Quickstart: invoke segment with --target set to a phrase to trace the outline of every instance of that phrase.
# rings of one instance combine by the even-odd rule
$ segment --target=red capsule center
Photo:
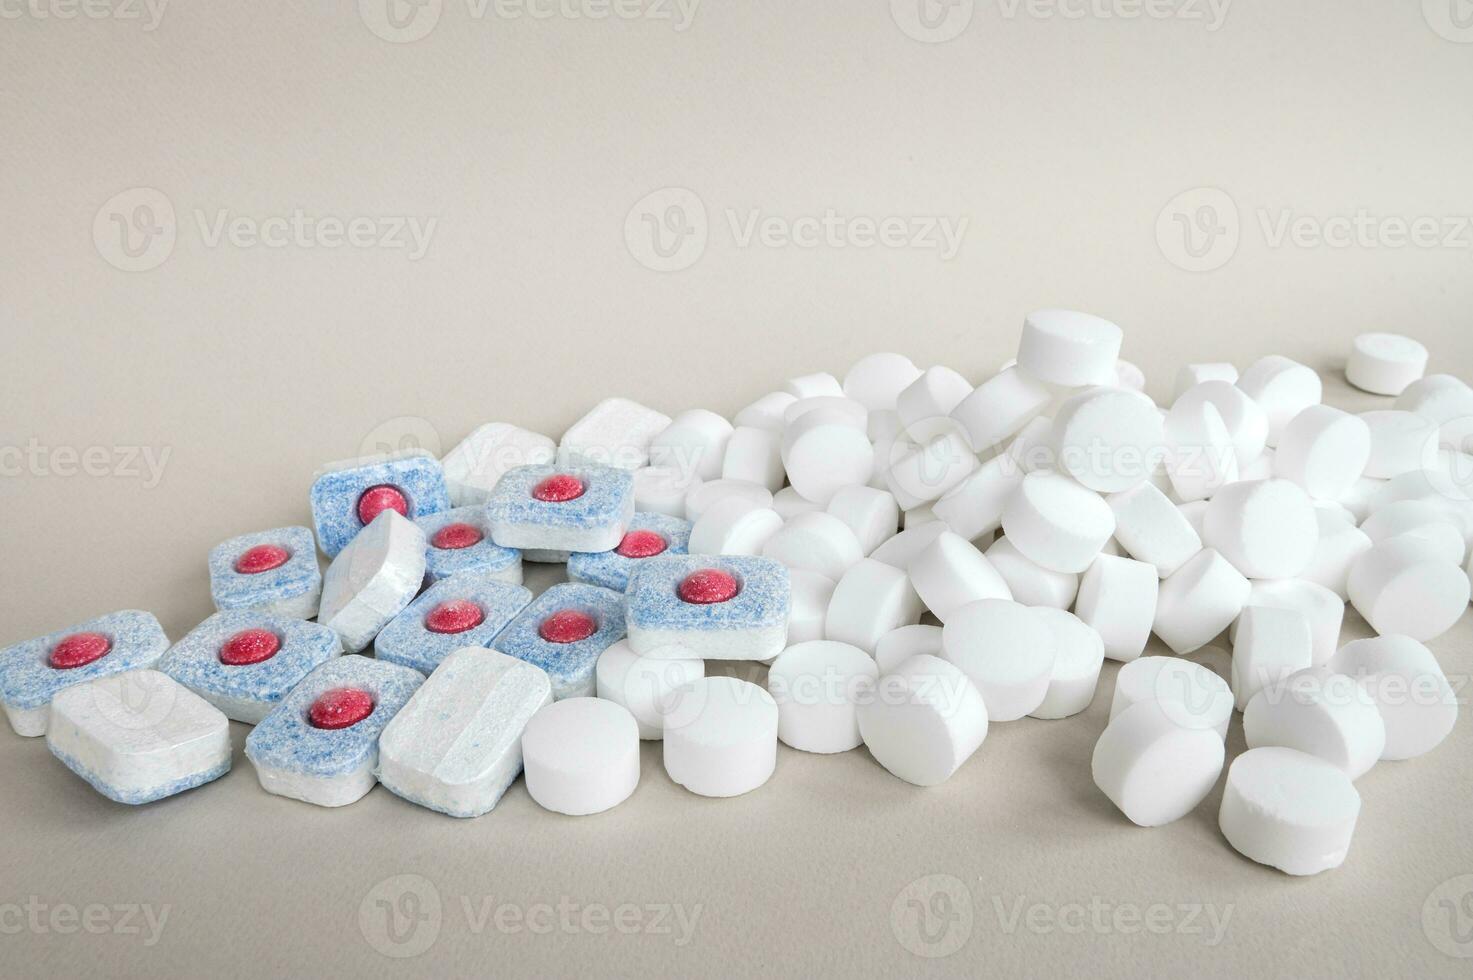
[[[329,690],[318,697],[309,708],[309,722],[315,729],[336,730],[351,727],[371,715],[375,706],[372,695],[363,689],[346,687]]]
[[[597,630],[597,625],[593,617],[579,610],[566,609],[555,612],[545,619],[539,626],[539,635],[548,642],[562,644],[578,642],[592,635]]]
[[[439,634],[456,634],[472,629],[484,620],[484,613],[480,606],[468,600],[450,600],[435,606],[427,615],[425,621],[426,630]]]
[[[78,668],[94,662],[107,654],[112,646],[111,640],[105,635],[94,632],[81,632],[64,637],[51,651],[48,661],[51,668],[63,670]]]
[[[532,496],[539,501],[550,502],[566,502],[582,496],[585,491],[584,483],[577,477],[567,474],[554,474],[539,482],[532,490]]]
[[[627,532],[615,550],[620,555],[627,558],[640,559],[655,556],[665,551],[668,546],[666,539],[654,531],[640,529]]]
[[[357,515],[361,523],[365,525],[369,524],[381,513],[386,510],[394,510],[402,516],[408,516],[409,507],[407,498],[403,492],[395,486],[385,484],[370,487],[361,494],[357,504]]]
[[[736,596],[741,589],[734,576],[721,569],[709,568],[695,571],[682,580],[678,588],[678,595],[685,602],[695,604],[714,604],[726,602]]]
[[[258,574],[278,568],[289,560],[290,552],[283,547],[273,544],[263,544],[252,547],[240,555],[234,565],[235,571],[242,574]]]
[[[219,652],[219,659],[222,664],[233,666],[241,666],[261,663],[276,655],[280,648],[280,640],[274,632],[261,628],[252,628],[236,633],[224,643]]]
[[[434,548],[444,550],[458,550],[468,548],[482,541],[484,536],[480,530],[474,526],[463,522],[450,523],[436,531],[432,537],[431,542]]]

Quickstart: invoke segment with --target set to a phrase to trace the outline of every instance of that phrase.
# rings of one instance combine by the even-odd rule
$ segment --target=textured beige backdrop
[[[122,607],[153,609],[175,639],[210,612],[204,555],[225,536],[307,519],[307,486],[319,462],[411,442],[446,449],[482,420],[510,419],[556,435],[600,396],[622,392],[670,412],[696,404],[729,413],[791,374],[846,366],[868,350],[892,348],[981,377],[1011,354],[1023,312],[1042,305],[1078,306],[1117,319],[1159,399],[1184,359],[1247,361],[1274,349],[1330,370],[1357,331],[1399,328],[1430,344],[1434,369],[1470,375],[1473,33],[1468,0],[1061,0],[723,0],[445,0],[146,4],[127,0],[0,0],[0,319],[4,332],[0,645]],[[106,803],[34,742],[0,734],[0,971],[8,975],[389,975],[406,966],[438,975],[963,974],[1468,976],[1473,927],[1469,719],[1428,759],[1377,767],[1361,781],[1363,816],[1347,867],[1297,881],[1239,859],[1216,831],[1217,795],[1180,823],[1150,832],[1126,824],[1088,780],[1089,751],[1104,723],[1113,665],[1091,710],[1074,720],[997,725],[979,754],[947,785],[922,792],[887,776],[862,750],[827,759],[783,749],[771,784],[736,801],[703,800],[672,786],[651,744],[637,795],[605,816],[573,820],[539,811],[518,784],[490,817],[457,823],[378,792],[338,813],[266,796],[244,760],[218,784],[138,811]],[[1473,673],[1468,622],[1433,644],[1450,675]],[[1346,407],[1379,404],[1331,380],[1328,398]]]

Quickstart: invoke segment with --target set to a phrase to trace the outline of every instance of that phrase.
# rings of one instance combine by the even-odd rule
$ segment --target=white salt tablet
[[[705,674],[705,662],[693,654],[684,659],[650,658],[635,653],[624,638],[606,648],[600,655],[596,667],[597,696],[625,707],[636,720],[640,739],[657,740],[663,738],[663,718],[671,703],[672,693]]]
[[[1200,663],[1176,657],[1146,656],[1127,663],[1117,673],[1109,716],[1112,720],[1129,707],[1140,702],[1155,702],[1180,728],[1213,730],[1225,740],[1235,705],[1230,686],[1217,673]]]
[[[864,559],[849,568],[835,586],[826,614],[824,637],[857,647],[870,656],[883,635],[903,626],[917,623],[924,608],[905,571],[872,559]]]
[[[902,512],[901,525],[902,529],[922,526],[927,524],[934,523],[938,521],[932,506],[930,503],[908,509]]]
[[[1323,586],[1336,594],[1343,602],[1348,599],[1348,580],[1350,569],[1360,556],[1372,547],[1372,541],[1362,530],[1332,511],[1316,508],[1319,536],[1315,554],[1310,564],[1301,574],[1301,578]]]
[[[771,508],[773,503],[772,494],[766,487],[749,481],[719,479],[700,483],[690,489],[686,497],[686,507],[685,518],[694,524],[711,505],[722,499],[733,497],[740,497],[749,501],[758,507]]]
[[[1331,590],[1321,585],[1302,578],[1291,579],[1261,580],[1253,582],[1247,606],[1264,606],[1297,611],[1306,619],[1311,631],[1312,666],[1320,666],[1327,662],[1337,649],[1345,611],[1345,601]],[[1236,639],[1237,624],[1235,624],[1229,639]]]
[[[835,581],[820,573],[806,569],[794,569],[790,571],[791,596],[787,638],[788,645],[824,638],[827,611],[836,585]]]
[[[790,645],[774,660],[768,673],[767,688],[779,709],[778,737],[783,743],[801,751],[828,754],[848,751],[862,744],[856,705],[863,698],[872,697],[880,669],[866,652],[846,643],[825,640]]]
[[[1227,628],[1241,613],[1251,590],[1250,582],[1235,567],[1212,548],[1205,548],[1174,573],[1161,582],[1153,630],[1176,654],[1185,654],[1201,648]]]
[[[1354,521],[1358,524],[1368,516],[1374,502],[1378,500],[1387,484],[1388,480],[1363,477],[1336,501],[1350,512]]]
[[[1075,611],[1081,620],[1099,632],[1104,642],[1105,655],[1111,659],[1126,662],[1136,659],[1143,653],[1154,623],[1160,581],[1154,566],[1132,559],[1101,554],[1081,577]]]
[[[1038,708],[1046,695],[1056,654],[1057,642],[1051,629],[1029,608],[1006,599],[981,599],[953,611],[943,627],[943,652],[945,659],[961,668],[978,688],[986,705],[989,719],[1001,722],[1015,720]]]
[[[933,366],[900,392],[895,407],[901,424],[912,439],[922,442],[947,429],[939,423],[948,423],[950,414],[963,399],[972,392],[973,386],[964,376],[946,366]]]
[[[600,464],[622,469],[635,470],[650,464],[649,447],[654,437],[672,422],[668,416],[632,400],[620,397],[603,399],[564,433],[558,447],[557,458],[560,465],[567,466],[588,463]]]
[[[888,674],[905,661],[921,653],[938,657],[942,656],[942,627],[925,624],[903,626],[882,636],[875,646],[874,657],[881,674]]]
[[[1388,479],[1410,471],[1433,468],[1437,465],[1440,423],[1414,412],[1397,410],[1363,412],[1359,416],[1367,425],[1371,435],[1371,452],[1363,476],[1375,479]]]
[[[1425,540],[1447,561],[1461,565],[1466,555],[1466,543],[1461,530],[1450,520],[1444,507],[1427,499],[1407,499],[1393,502],[1377,509],[1361,524],[1361,529],[1374,544],[1406,534]]]
[[[976,470],[980,464],[967,439],[960,431],[954,429],[937,435],[920,444],[911,444],[903,451],[897,443],[898,454],[891,460],[886,470],[886,486],[895,497],[900,507],[908,510],[935,500],[958,485]]]
[[[1275,451],[1266,449],[1254,462],[1239,467],[1239,481],[1249,482],[1266,480],[1274,477],[1274,463]]]
[[[1221,381],[1234,386],[1238,379],[1238,371],[1233,364],[1225,362],[1187,363],[1178,370],[1173,389],[1173,400],[1178,398],[1189,389],[1207,381]]]
[[[1068,387],[1110,384],[1114,379],[1114,369],[1124,334],[1118,326],[1100,317],[1074,311],[1051,309],[1032,312],[1026,316],[1019,345],[1018,365],[1035,377],[1052,384]]]
[[[945,494],[933,504],[934,513],[955,533],[964,538],[973,539],[1000,529],[1003,510],[1008,500],[1022,481],[1025,473],[1008,455],[999,455],[985,462],[962,482]]]
[[[941,535],[948,532],[948,525],[940,520],[918,525],[903,530],[887,540],[870,553],[869,557],[907,570],[913,560]]]
[[[1257,692],[1244,709],[1243,724],[1247,747],[1280,746],[1296,749],[1329,761],[1355,780],[1372,768],[1384,750],[1386,733],[1383,719],[1373,699],[1351,677],[1323,668],[1312,668],[1291,674],[1280,683]]]
[[[1206,546],[1217,550],[1246,576],[1252,578],[1293,578],[1305,569],[1313,558],[1318,539],[1318,524],[1313,505],[1305,491],[1295,483],[1281,479],[1234,483],[1223,488],[1210,501],[1204,517],[1203,540]]]
[[[881,351],[862,358],[851,367],[844,377],[842,392],[845,396],[862,404],[871,411],[895,408],[899,394],[920,377],[922,372],[910,359],[901,354]]]
[[[782,488],[773,494],[773,508],[785,521],[801,513],[822,511],[826,509],[823,505],[808,500],[796,492],[791,486]]]
[[[1012,594],[1006,582],[981,551],[960,536],[943,531],[923,550],[910,561],[907,567],[912,584],[927,609],[944,622],[958,609],[980,599],[1012,599]],[[878,551],[872,559],[880,560]]]
[[[1422,644],[1406,636],[1388,635],[1352,641],[1340,649],[1330,664],[1331,669],[1354,678],[1377,705],[1385,725],[1385,744],[1380,757],[1386,760],[1403,760],[1421,755],[1439,745],[1454,727],[1459,711],[1458,700],[1435,656]]]
[[[1473,415],[1473,390],[1462,380],[1452,375],[1438,374],[1424,377],[1409,385],[1399,396],[1395,404],[1396,409],[1414,412],[1426,416],[1440,424]]]
[[[1115,530],[1114,513],[1099,495],[1063,474],[1038,470],[1026,476],[1005,506],[1001,523],[1005,534],[1023,554],[1042,566],[1063,572],[1081,573],[1088,567]]]
[[[859,730],[870,753],[891,774],[914,785],[931,786],[944,782],[983,744],[990,723],[983,698],[961,668],[934,656],[922,654],[910,658],[877,681],[874,696],[862,700],[858,707]]]
[[[796,421],[812,412],[820,411],[831,420],[837,422],[844,422],[867,432],[868,420],[868,411],[863,404],[846,397],[816,396],[797,400],[786,408],[784,412],[785,428],[793,425]]]
[[[866,484],[870,480],[875,464],[875,448],[863,430],[835,420],[831,413],[822,410],[808,413],[788,427],[782,438],[781,457],[790,483],[803,497],[826,505],[835,492],[845,486]]]
[[[796,396],[786,391],[769,393],[756,400],[737,413],[733,420],[735,427],[750,426],[780,433],[785,426],[785,411],[792,404],[798,400]]]
[[[1360,809],[1360,796],[1344,771],[1329,762],[1291,748],[1269,746],[1251,749],[1236,758],[1229,768],[1219,815],[1219,826],[1226,840],[1243,856],[1293,875],[1309,875],[1340,866],[1347,855]]]
[[[1007,584],[1014,600],[1027,606],[1037,606],[1067,609],[1073,606],[1079,590],[1080,578],[1077,574],[1052,571],[1033,562],[1025,556],[1005,537],[1000,537],[985,551],[985,556]]]
[[[1057,457],[1052,444],[1054,419],[1049,416],[1036,416],[1027,423],[1008,444],[1005,454],[1000,453],[997,458],[1004,463],[1010,460],[1015,464],[1016,475],[1018,479],[1030,472],[1041,469],[1052,469]]]
[[[1308,621],[1298,610],[1250,605],[1243,610],[1233,645],[1232,676],[1231,684],[1237,709],[1244,710],[1252,697],[1267,687],[1276,686],[1291,674],[1312,666],[1312,638]]]
[[[1224,741],[1211,729],[1182,727],[1154,701],[1142,701],[1127,708],[1110,721],[1094,747],[1091,766],[1094,782],[1128,819],[1140,826],[1162,826],[1190,813],[1211,791],[1221,773],[1225,756]]]
[[[1392,333],[1366,333],[1355,337],[1345,368],[1346,378],[1351,385],[1371,393],[1385,395],[1400,395],[1410,384],[1423,376],[1428,362],[1428,351],[1422,344],[1411,338]]]
[[[951,417],[965,428],[972,447],[979,452],[999,446],[1018,432],[1049,405],[1053,397],[1052,391],[1039,380],[1018,368],[1014,367],[1003,371],[980,385],[956,406]]]
[[[1116,523],[1114,537],[1132,558],[1152,565],[1162,578],[1171,574],[1202,548],[1200,536],[1183,512],[1160,490],[1149,482],[1135,488],[1108,496],[1106,500],[1115,515]]]
[[[1177,506],[1180,513],[1191,525],[1195,533],[1200,537],[1202,533],[1208,501],[1203,500],[1179,503]]]
[[[841,384],[833,375],[823,372],[791,378],[784,383],[783,390],[797,399],[827,396],[844,397],[845,393]]]
[[[767,541],[783,527],[784,521],[775,510],[758,506],[746,496],[736,495],[723,498],[708,506],[691,527],[687,550],[691,554],[759,555]]]
[[[1351,510],[1337,500],[1313,500],[1316,511],[1317,517],[1324,513],[1328,514],[1354,526],[1359,522]]]
[[[649,442],[649,464],[655,466],[666,466],[695,473],[705,480],[713,479],[721,475],[728,444],[733,434],[733,426],[725,417],[704,409],[692,409],[680,413]]]
[[[1041,704],[1030,712],[1031,717],[1042,719],[1059,719],[1077,714],[1087,709],[1094,697],[1104,657],[1104,643],[1098,632],[1071,613],[1061,609],[1039,608],[1033,612],[1051,631],[1055,639],[1056,649],[1046,694]]]
[[[900,509],[893,495],[886,491],[864,486],[852,486],[840,489],[830,500],[826,509],[828,513],[844,522],[854,533],[860,543],[862,552],[867,555],[896,534],[900,519]]]
[[[1274,464],[1276,476],[1291,480],[1303,488],[1311,497],[1334,500],[1348,491],[1364,473],[1371,454],[1371,432],[1366,422],[1359,417],[1326,405],[1311,405],[1287,422],[1280,436]]]
[[[522,751],[526,788],[533,800],[549,811],[575,816],[604,812],[627,799],[638,785],[640,772],[639,729],[634,717],[625,707],[611,700],[592,697],[567,698],[545,706],[532,717],[522,735]]]
[[[1280,434],[1287,423],[1307,407],[1320,403],[1322,396],[1322,381],[1313,369],[1280,355],[1270,355],[1261,359],[1243,371],[1238,381],[1238,387],[1262,408],[1269,422],[1267,446],[1277,447]]]
[[[813,512],[799,515],[789,521],[766,541],[761,553],[766,557],[775,559],[790,569],[807,569],[818,572],[837,582],[848,569],[864,558],[861,547],[852,530],[839,519],[825,512]]]
[[[1430,543],[1403,535],[1376,544],[1359,558],[1351,568],[1348,583],[1350,602],[1379,634],[1403,634],[1420,642],[1442,635],[1455,624],[1466,610],[1470,596],[1469,578],[1458,565],[1446,561]]]
[[[633,473],[633,491],[636,513],[658,513],[681,518],[686,517],[686,500],[690,490],[702,482],[698,476],[668,467],[642,467]]]
[[[730,676],[702,677],[676,690],[674,704],[665,714],[663,757],[666,770],[672,780],[699,795],[711,797],[733,797],[761,787],[775,770],[779,711],[771,695],[758,686]]]
[[[739,426],[728,435],[722,460],[713,474],[702,473],[702,478],[709,479],[718,476],[723,479],[740,480],[763,486],[773,493],[781,489],[786,477],[781,454],[781,436],[778,432],[753,426]]]
[[[1142,393],[1128,389],[1100,387],[1090,389],[1070,398],[1061,405],[1054,419],[1053,432],[1058,468],[1089,489],[1104,493],[1126,490],[1145,481],[1156,465],[1156,458],[1165,440],[1162,417],[1151,400]]]
[[[1168,412],[1163,427],[1166,446],[1163,462],[1171,489],[1178,500],[1189,501],[1209,498],[1225,485],[1237,481],[1240,475],[1237,451],[1230,432],[1215,405],[1209,401],[1197,401],[1183,398]]]
[[[1267,443],[1269,428],[1268,417],[1263,408],[1236,385],[1226,380],[1206,380],[1190,388],[1177,397],[1172,407],[1182,409],[1185,414],[1197,406],[1210,404],[1214,408],[1228,432],[1241,471],[1261,456]]]
[[[1116,361],[1114,386],[1128,388],[1137,391],[1144,391],[1146,379],[1143,371],[1139,366],[1128,360],[1120,359]]]

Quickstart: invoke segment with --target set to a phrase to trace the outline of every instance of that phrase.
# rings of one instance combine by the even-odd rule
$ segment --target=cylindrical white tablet
[[[816,512],[826,510],[824,506],[804,498],[791,486],[779,489],[773,496],[773,509],[785,520],[802,513]]]
[[[923,611],[923,606],[905,571],[872,559],[863,559],[848,569],[836,585],[826,614],[825,635],[827,639],[849,644],[872,655],[881,636],[905,625],[915,624]]]
[[[1371,452],[1363,476],[1375,479],[1388,479],[1414,470],[1434,468],[1437,464],[1439,440],[1439,423],[1414,412],[1396,410],[1361,412],[1360,417],[1367,425],[1371,434]]]
[[[1424,645],[1406,636],[1388,635],[1352,641],[1340,649],[1330,664],[1331,669],[1354,678],[1377,705],[1385,726],[1385,744],[1380,757],[1386,760],[1402,760],[1422,755],[1439,745],[1453,729],[1459,713],[1458,699],[1436,658]]]
[[[997,458],[1005,461],[1009,459],[1016,463],[1018,479],[1034,470],[1055,468],[1056,454],[1052,444],[1053,436],[1053,417],[1039,415],[1027,422],[1007,446],[1005,453],[999,453]]]
[[[1268,439],[1269,419],[1262,407],[1234,384],[1225,380],[1206,380],[1190,388],[1177,397],[1172,408],[1182,410],[1184,419],[1202,405],[1211,405],[1226,428],[1233,445],[1240,471],[1249,466],[1263,454]]]
[[[778,738],[787,745],[802,751],[827,754],[848,751],[862,743],[857,716],[857,701],[872,696],[879,671],[875,661],[865,652],[847,643],[823,640],[789,646],[773,662],[768,673],[767,688],[779,709]]]
[[[684,518],[686,514],[686,501],[689,491],[703,482],[698,476],[668,467],[643,467],[633,472],[633,491],[636,512],[657,513]]]
[[[1325,664],[1333,655],[1338,645],[1345,612],[1345,601],[1331,590],[1317,583],[1301,578],[1291,579],[1261,580],[1253,582],[1247,606],[1263,606],[1298,611],[1305,619],[1311,631],[1311,664],[1316,667]],[[1237,624],[1235,624],[1229,639],[1235,639]]]
[[[934,513],[956,534],[970,540],[1000,529],[1003,510],[1008,500],[1022,481],[1025,473],[1013,459],[1004,454],[989,459],[963,481],[936,501],[933,506]]]
[[[907,570],[913,560],[940,536],[948,531],[947,524],[939,520],[904,529],[883,543],[870,553],[869,557]]]
[[[841,384],[833,375],[823,372],[816,373],[792,378],[784,383],[783,390],[797,399],[828,396],[843,397],[845,393]]]
[[[1189,501],[1209,498],[1223,486],[1240,478],[1240,467],[1232,436],[1213,402],[1183,398],[1166,414],[1163,429],[1167,445],[1163,462],[1172,491],[1178,500]]]
[[[774,493],[783,487],[785,475],[781,453],[781,435],[774,431],[753,426],[741,426],[734,429],[727,441],[723,460],[719,468],[719,476],[724,479],[740,480],[763,486]]]
[[[1385,725],[1374,701],[1351,677],[1323,668],[1312,668],[1291,674],[1279,684],[1258,691],[1245,707],[1243,721],[1245,740],[1249,748],[1274,745],[1297,749],[1328,761],[1345,771],[1353,781],[1369,770],[1381,756],[1385,745]]]
[[[544,706],[528,722],[520,740],[527,793],[540,805],[551,811],[576,816],[601,812],[616,806],[630,796],[638,784],[640,772],[639,726],[630,711],[616,701],[593,697],[567,698]]]
[[[1237,757],[1229,768],[1218,821],[1223,835],[1234,848],[1248,858],[1293,875],[1309,875],[1340,866],[1348,852],[1360,808],[1360,797],[1348,775],[1332,763],[1292,748],[1270,746],[1251,749]]]
[[[858,718],[863,741],[875,759],[893,775],[914,785],[931,786],[944,782],[978,749],[986,737],[989,721],[984,700],[963,670],[938,657],[922,654],[911,658],[877,680],[874,695],[859,702]]]
[[[1099,495],[1062,474],[1046,471],[1037,471],[1026,476],[1005,506],[1001,523],[1005,534],[1022,553],[1038,564],[1057,571],[1079,573],[1088,567],[1115,530],[1114,513]]]
[[[980,599],[1012,599],[1012,594],[1006,582],[981,551],[959,536],[943,531],[907,565],[912,584],[925,606],[943,623],[958,609]]]
[[[791,569],[811,569],[837,582],[849,568],[864,558],[859,542],[847,525],[837,518],[823,511],[797,515],[769,538],[763,548],[762,555],[775,559]]]
[[[1200,539],[1202,533],[1208,501],[1201,500],[1181,503],[1177,505],[1179,511],[1187,520]]]
[[[1322,381],[1313,369],[1280,355],[1269,355],[1256,362],[1242,372],[1237,386],[1260,406],[1268,418],[1269,426],[1267,446],[1276,447],[1283,428],[1292,418],[1311,405],[1320,403],[1322,396]]]
[[[826,510],[849,526],[859,541],[864,554],[868,555],[898,532],[900,509],[893,495],[886,491],[866,486],[852,486],[840,489],[830,500]]]
[[[1101,387],[1087,390],[1070,398],[1062,404],[1054,418],[1053,437],[1057,455],[1057,467],[1091,490],[1104,493],[1127,490],[1144,482],[1155,467],[1165,443],[1162,417],[1154,404],[1142,393],[1128,389]]]
[[[1301,578],[1323,586],[1333,592],[1343,601],[1348,600],[1348,580],[1350,569],[1360,556],[1372,547],[1371,539],[1360,529],[1334,512],[1316,508],[1319,536],[1315,554],[1310,564],[1301,574]]]
[[[1351,568],[1347,586],[1350,602],[1379,634],[1402,634],[1423,642],[1442,635],[1460,619],[1469,604],[1470,594],[1469,577],[1457,565],[1447,562],[1431,544],[1403,535],[1378,543],[1361,556]]]
[[[979,452],[999,446],[1019,431],[1050,404],[1054,395],[1047,386],[1021,369],[1014,367],[1005,370],[980,385],[957,405],[951,416],[966,429],[971,446]]]
[[[1388,482],[1387,480],[1362,477],[1337,501],[1349,511],[1357,524],[1368,516],[1374,503],[1378,500]]]
[[[1409,385],[1399,396],[1395,404],[1395,409],[1415,412],[1440,423],[1473,416],[1473,390],[1462,380],[1452,375],[1437,374],[1424,377]]]
[[[1143,653],[1154,623],[1160,581],[1154,566],[1131,559],[1100,554],[1081,578],[1075,611],[1079,618],[1099,632],[1104,642],[1105,655],[1114,660],[1126,662],[1136,659]]]
[[[768,393],[745,407],[734,416],[733,422],[736,427],[751,426],[779,433],[785,428],[785,410],[797,400],[797,396],[785,391]]]
[[[746,496],[729,496],[710,505],[692,525],[688,545],[689,554],[760,555],[766,543],[783,525],[783,520],[777,512],[769,508],[757,506]]]
[[[920,369],[908,358],[901,354],[890,352],[882,352],[869,355],[856,362],[845,375],[843,385],[844,395],[861,403],[869,410],[893,409],[901,392],[921,375]]]
[[[895,406],[901,424],[912,439],[921,443],[946,429],[938,423],[949,422],[948,416],[964,398],[972,392],[973,386],[961,374],[945,366],[933,366],[900,392]]]
[[[939,522],[932,505],[928,503],[902,511],[901,529],[918,527],[928,524]]]
[[[1350,384],[1367,392],[1384,395],[1399,395],[1413,382],[1422,377],[1427,365],[1428,351],[1423,345],[1412,338],[1390,333],[1366,333],[1355,338],[1345,368],[1346,377]]]
[[[1113,536],[1132,558],[1152,565],[1160,578],[1173,573],[1202,548],[1202,541],[1189,520],[1168,497],[1152,484],[1145,483],[1138,487],[1108,496],[1106,500],[1115,515],[1116,527]]]
[[[1373,545],[1408,533],[1429,543],[1435,552],[1449,562],[1461,565],[1466,557],[1466,543],[1462,531],[1450,518],[1444,505],[1427,499],[1407,499],[1393,502],[1377,509],[1361,524],[1361,529],[1370,539]]]
[[[1077,574],[1058,572],[1044,568],[1027,558],[1005,536],[997,539],[985,552],[985,556],[1007,584],[1014,600],[1026,606],[1068,609],[1073,605],[1079,589],[1080,580]]]
[[[1104,657],[1104,643],[1098,633],[1073,614],[1061,609],[1039,608],[1033,612],[1052,632],[1056,645],[1055,656],[1044,701],[1029,713],[1031,717],[1042,719],[1058,719],[1074,715],[1088,708],[1094,697]]]
[[[1276,476],[1294,481],[1312,497],[1333,500],[1345,493],[1363,475],[1371,454],[1371,432],[1366,422],[1359,417],[1326,405],[1311,405],[1289,420],[1281,433],[1274,464]]]
[[[784,410],[784,418],[785,428],[793,425],[797,420],[814,411],[821,411],[834,422],[843,421],[859,429],[867,431],[868,425],[868,411],[863,404],[847,397],[817,396],[797,400]]]
[[[790,569],[791,596],[787,638],[788,645],[823,639],[828,606],[837,583],[821,573],[806,569]]]
[[[721,475],[728,442],[733,434],[733,426],[726,418],[705,409],[691,409],[678,414],[666,428],[654,436],[649,445],[650,465],[671,467],[686,472],[694,472],[704,480],[714,479]]]
[[[758,788],[768,780],[775,769],[779,709],[770,694],[758,686],[730,676],[702,677],[676,690],[671,708],[665,713],[664,766],[672,780],[699,795],[714,797],[733,797]]]
[[[1140,391],[1144,391],[1146,379],[1143,370],[1137,365],[1130,361],[1122,359],[1116,361],[1114,386]]]
[[[999,722],[1018,719],[1037,709],[1046,695],[1056,653],[1054,633],[1034,611],[1018,603],[1002,599],[982,599],[968,604],[953,612],[943,628],[943,650],[945,659],[961,668],[981,692],[990,719]]]
[[[1217,550],[1246,576],[1252,578],[1291,578],[1300,574],[1313,558],[1318,539],[1318,523],[1312,502],[1300,486],[1287,480],[1272,479],[1231,484],[1221,489],[1210,501],[1204,517],[1203,540],[1206,546]]]
[[[1263,606],[1248,605],[1238,621],[1231,665],[1231,682],[1236,708],[1244,710],[1254,695],[1267,687],[1273,687],[1293,673],[1313,666],[1312,639],[1309,622],[1298,610]]]
[[[915,624],[900,627],[882,636],[876,645],[874,657],[881,674],[890,673],[905,661],[921,653],[938,657],[942,656],[942,627],[926,624]]]
[[[1074,311],[1051,309],[1032,312],[1025,317],[1018,354],[1018,365],[1035,377],[1050,383],[1067,387],[1110,384],[1114,379],[1114,367],[1119,356],[1123,333],[1117,325],[1094,315]]]
[[[750,500],[756,507],[771,508],[773,502],[771,492],[763,486],[748,481],[720,479],[704,482],[692,488],[686,496],[686,519],[693,523],[698,520],[709,506],[724,498],[737,496]]]
[[[908,510],[935,500],[959,484],[978,468],[979,460],[964,435],[957,429],[940,433],[920,445],[910,444],[903,451],[897,442],[895,455],[886,469],[886,485],[902,509]]]
[[[1225,362],[1209,362],[1184,364],[1177,372],[1173,389],[1173,400],[1178,398],[1189,389],[1203,382],[1217,380],[1234,386],[1238,379],[1238,371],[1233,364]]]
[[[1251,590],[1249,580],[1213,548],[1205,548],[1174,573],[1161,582],[1153,630],[1177,654],[1187,654],[1204,646],[1230,625],[1242,611]]]
[[[1221,773],[1225,755],[1224,742],[1213,729],[1182,727],[1154,701],[1142,701],[1128,707],[1110,721],[1094,747],[1091,769],[1095,783],[1128,819],[1140,826],[1162,826],[1190,813],[1211,791]]]
[[[1214,671],[1199,663],[1178,657],[1146,656],[1127,663],[1117,672],[1109,716],[1112,720],[1130,706],[1143,701],[1155,702],[1181,728],[1211,730],[1225,740],[1235,705],[1229,684]]]
[[[782,438],[781,457],[790,483],[804,498],[826,504],[837,490],[848,485],[862,485],[869,481],[875,466],[874,447],[863,430],[834,420],[830,413],[820,409],[805,415],[788,427]]]
[[[596,665],[597,696],[624,706],[636,718],[640,739],[657,740],[663,737],[663,717],[673,691],[705,674],[704,661],[693,654],[686,659],[647,658],[634,653],[627,640],[621,639],[609,647],[600,655]]]

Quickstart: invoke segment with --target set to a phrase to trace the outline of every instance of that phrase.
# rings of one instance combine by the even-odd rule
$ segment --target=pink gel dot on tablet
[[[242,574],[257,574],[272,570],[286,563],[290,557],[290,553],[283,547],[273,544],[265,544],[252,547],[240,555],[234,565],[235,571]]]
[[[98,660],[111,650],[111,640],[98,632],[83,632],[70,635],[62,639],[52,650],[49,657],[49,664],[52,668],[61,670],[78,668]]]
[[[472,629],[484,620],[484,614],[479,605],[468,600],[451,600],[442,603],[433,608],[426,617],[425,626],[431,632],[439,634],[456,634]]]
[[[327,730],[337,730],[350,727],[371,715],[375,707],[373,697],[365,690],[358,688],[337,688],[325,692],[314,701],[309,710],[309,722],[315,728]]]
[[[585,487],[582,481],[576,477],[568,474],[553,474],[540,482],[532,489],[532,496],[539,501],[548,502],[566,502],[582,496],[585,491]]]
[[[377,485],[364,491],[360,497],[357,506],[357,514],[360,521],[365,526],[370,523],[384,510],[393,510],[407,517],[409,508],[407,499],[401,490],[391,485]]]
[[[541,622],[538,632],[540,636],[548,642],[561,644],[578,642],[592,635],[598,629],[594,618],[585,613],[577,610],[565,609],[556,612]]]
[[[452,523],[441,528],[432,536],[431,543],[436,549],[447,550],[458,550],[470,547],[483,540],[483,534],[478,528],[466,523]]]
[[[639,529],[627,532],[616,549],[616,553],[624,557],[637,559],[651,557],[665,551],[668,546],[666,540],[658,533],[648,530]]]
[[[678,588],[679,597],[685,602],[693,604],[716,604],[728,601],[738,594],[739,586],[736,580],[731,574],[719,569],[702,569],[688,575],[680,584]]]
[[[251,665],[263,662],[274,656],[280,650],[280,641],[276,634],[269,630],[260,628],[252,628],[237,633],[228,639],[220,649],[219,659],[222,664],[233,666]]]

